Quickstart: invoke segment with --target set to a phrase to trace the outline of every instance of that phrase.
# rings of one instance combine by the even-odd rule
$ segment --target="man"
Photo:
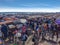
[[[8,36],[8,30],[6,25],[4,23],[1,28],[1,31],[3,34],[5,40]]]
[[[21,36],[21,40],[23,41],[22,45],[25,45],[25,43],[28,37],[24,32]]]
[[[54,37],[55,34],[58,40],[58,33],[57,26],[54,22],[54,24],[52,24],[51,28],[52,26],[52,40]]]

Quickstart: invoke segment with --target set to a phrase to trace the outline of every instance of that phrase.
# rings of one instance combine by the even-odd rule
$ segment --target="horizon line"
[[[60,12],[60,9],[52,8],[54,9],[48,8],[0,8],[0,12]]]

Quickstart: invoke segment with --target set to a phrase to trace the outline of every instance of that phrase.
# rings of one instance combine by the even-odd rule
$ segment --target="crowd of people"
[[[22,24],[12,24],[14,25],[11,24],[10,26],[6,24],[2,24],[0,27],[0,38],[5,41],[8,42],[9,40],[10,44],[12,42],[16,42],[14,43],[19,42],[18,44],[20,43],[21,44],[21,45],[25,45],[26,40],[27,40],[30,35],[33,35],[32,42],[34,42],[34,45],[38,45],[38,44],[40,40],[41,38],[41,40],[45,40],[48,35],[49,37],[48,39],[50,40],[50,38],[53,40],[55,35],[56,35],[56,42],[58,40],[59,36],[58,37],[60,30],[60,24],[56,24],[55,20],[56,22],[56,18],[44,18],[46,17],[42,18],[41,17],[39,18],[32,19],[34,18],[30,19],[28,19],[26,23]],[[24,42],[22,44],[21,43],[22,41]]]

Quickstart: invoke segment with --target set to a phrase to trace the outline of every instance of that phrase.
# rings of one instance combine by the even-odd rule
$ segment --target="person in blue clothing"
[[[1,31],[3,34],[5,40],[8,36],[8,30],[7,25],[3,24],[2,23]]]
[[[53,40],[55,34],[56,36],[57,39],[55,40],[58,40],[58,33],[57,26],[54,22],[51,27],[52,27],[52,38]]]
[[[23,41],[22,45],[25,45],[25,41],[27,40],[27,36],[24,32],[21,37],[22,42]]]

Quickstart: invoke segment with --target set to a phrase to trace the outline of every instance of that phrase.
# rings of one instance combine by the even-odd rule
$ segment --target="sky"
[[[60,0],[0,0],[0,12],[60,12]]]

